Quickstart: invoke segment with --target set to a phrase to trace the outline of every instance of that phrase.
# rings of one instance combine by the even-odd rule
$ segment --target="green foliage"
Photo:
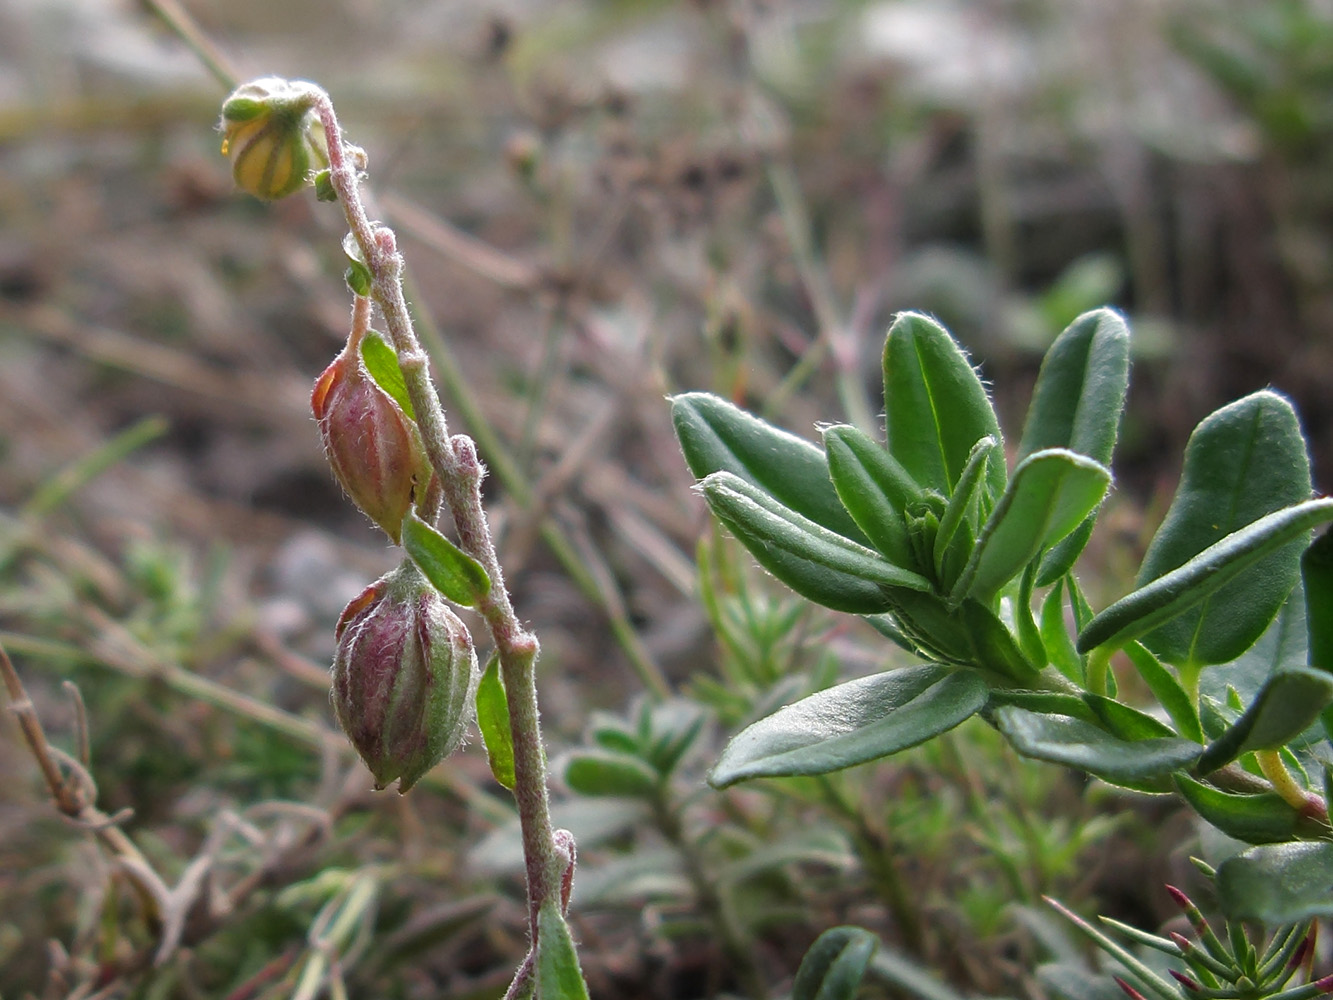
[[[844,926],[828,929],[813,943],[803,959],[792,986],[792,1000],[853,1000],[878,944],[877,937],[862,928]]]
[[[792,704],[750,727],[730,743],[710,775],[710,782],[721,788],[744,779],[761,776],[822,774],[891,754],[948,731],[978,711],[986,703],[987,687],[977,675],[932,665],[922,665],[850,681]]]
[[[538,919],[537,990],[542,1000],[587,1000],[588,994],[569,927],[558,908],[558,904],[553,899],[541,908]]]
[[[493,777],[502,786],[512,791],[514,786],[514,754],[508,706],[497,656],[492,655],[479,681],[476,696],[477,723],[482,735]]]
[[[484,568],[436,529],[419,518],[412,510],[403,521],[402,540],[404,548],[434,587],[448,599],[464,607],[472,607],[486,595],[490,586],[490,580]]]
[[[1333,499],[1312,499],[1309,463],[1295,411],[1282,396],[1261,391],[1205,417],[1189,440],[1179,489],[1139,568],[1136,589],[1094,616],[1070,571],[1090,535],[1105,494],[1128,381],[1130,335],[1121,317],[1104,309],[1078,317],[1054,343],[1043,362],[1011,474],[1004,465],[999,424],[977,373],[943,327],[920,315],[903,313],[891,327],[884,348],[886,444],[850,426],[826,429],[823,452],[716,399],[693,393],[675,400],[680,445],[711,509],[756,560],[797,593],[832,610],[853,613],[926,662],[848,681],[769,710],[732,739],[710,776],[718,787],[755,777],[826,774],[923,744],[979,712],[1023,756],[1077,768],[1112,784],[1147,791],[1176,791],[1199,815],[1237,838],[1265,844],[1330,833],[1322,799],[1308,787],[1306,733],[1333,699],[1327,668],[1286,642],[1241,694],[1226,681],[1223,701],[1200,691],[1200,670],[1231,671],[1266,634],[1285,635],[1302,595],[1293,595],[1313,529],[1333,520]],[[1119,698],[1110,659],[1121,648],[1158,705],[1147,712]],[[1322,609],[1329,591],[1323,547],[1305,556],[1306,587]],[[1311,650],[1323,649],[1328,615],[1311,619]]]

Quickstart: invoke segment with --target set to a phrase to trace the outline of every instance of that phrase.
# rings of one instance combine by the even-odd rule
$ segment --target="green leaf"
[[[1301,541],[1311,529],[1333,520],[1333,498],[1308,501],[1267,515],[1214,543],[1178,568],[1156,578],[1097,614],[1080,633],[1077,646],[1082,653],[1102,645],[1120,646],[1186,613],[1253,567],[1259,567],[1254,578],[1265,588],[1274,578],[1265,559],[1291,543]],[[1209,628],[1215,620],[1214,608],[1231,605],[1229,601],[1209,606]],[[1172,662],[1188,662],[1154,649],[1161,658]],[[1209,647],[1195,647],[1196,652],[1217,652],[1218,647],[1210,642]],[[1276,612],[1277,606],[1263,621],[1265,628]],[[1247,638],[1246,647],[1259,637]]]
[[[492,773],[498,784],[512,791],[515,783],[514,756],[507,699],[499,669],[498,657],[492,654],[478,684],[476,695],[477,722],[482,735]]]
[[[313,178],[313,184],[317,200],[323,202],[333,202],[337,200],[338,196],[331,179],[331,171],[327,168],[317,172]]]
[[[1333,842],[1311,842],[1256,847],[1227,859],[1218,868],[1215,884],[1225,913],[1232,920],[1256,920],[1272,926],[1289,924],[1313,918],[1333,918]]]
[[[969,563],[952,590],[951,601],[968,596],[989,604],[1007,582],[1020,573],[1040,552],[1076,528],[1101,501],[1110,484],[1110,471],[1095,461],[1062,448],[1037,452],[1021,462],[980,534]]]
[[[1040,631],[1033,617],[1032,608],[1033,587],[1037,568],[1030,563],[1024,571],[1013,611],[1014,621],[1019,645],[1026,659],[1038,670],[1043,669],[1050,660]],[[1069,641],[1066,635],[1064,642]]]
[[[464,607],[475,606],[490,590],[490,580],[484,568],[434,528],[418,517],[414,510],[409,512],[402,525],[402,543],[407,552],[434,587],[448,599]]]
[[[1318,536],[1302,557],[1301,565],[1308,639],[1308,663],[1312,667],[1333,673],[1333,531],[1326,531]],[[1333,708],[1323,714],[1324,733],[1333,739]]]
[[[1007,676],[1021,682],[1031,681],[1040,671],[1041,667],[1029,660],[1008,628],[990,608],[969,597],[956,611],[972,649],[972,655],[966,662]]]
[[[1093,711],[1101,725],[1116,737],[1133,742],[1151,739],[1176,736],[1175,731],[1165,724],[1149,715],[1119,701],[1086,691],[1082,698]]]
[[[1040,715],[1014,707],[1001,707],[993,714],[997,726],[1019,753],[1028,757],[1077,768],[1111,783],[1141,790],[1160,791],[1168,789],[1170,772],[1188,768],[1203,750],[1197,743],[1177,738],[1161,738],[1136,741],[1122,740],[1080,719],[1055,715]]]
[[[1187,444],[1180,485],[1163,522],[1148,548],[1137,581],[1139,588],[1166,577],[1221,540],[1280,510],[1310,499],[1312,492],[1308,457],[1296,413],[1288,401],[1272,391],[1260,391],[1220,409],[1201,421]],[[1262,634],[1297,581],[1304,531],[1271,549],[1253,571],[1209,592],[1207,598],[1176,614],[1142,639],[1165,662],[1201,664],[1225,663],[1238,657]]]
[[[345,281],[349,289],[356,295],[362,297],[368,297],[371,293],[373,279],[368,266],[358,260],[353,260],[344,273]]]
[[[1302,569],[1308,638],[1308,658],[1310,666],[1333,672],[1333,529],[1319,535],[1302,556]]]
[[[1042,604],[1040,630],[1043,645],[1051,661],[1062,674],[1079,686],[1084,684],[1084,666],[1066,624],[1064,610],[1065,581],[1062,577],[1047,595]]]
[[[1121,316],[1106,308],[1080,315],[1053,343],[1043,360],[1017,454],[1020,461],[1044,449],[1065,448],[1088,457],[1109,468],[1127,392],[1130,358],[1130,333]],[[1042,560],[1036,584],[1044,587],[1064,575],[1073,565],[1089,539],[1096,518],[1092,516],[1051,549]]]
[[[558,900],[548,900],[541,906],[538,916],[537,979],[537,996],[542,1000],[588,1000],[588,993],[579,964],[577,954],[568,925],[560,912]]]
[[[1039,566],[1036,581],[1037,586],[1048,586],[1068,573],[1088,543],[1095,527],[1098,514],[1095,510],[1071,533],[1051,547],[1044,555]]]
[[[718,788],[752,777],[821,774],[873,760],[919,744],[961,723],[985,705],[988,688],[977,674],[928,664],[891,671],[854,680],[805,698],[748,727],[730,741],[708,779]]]
[[[879,943],[877,936],[862,928],[853,926],[840,926],[824,931],[811,946],[804,957],[796,974],[792,989],[792,1000],[854,1000],[867,967]]]
[[[415,420],[415,412],[409,396],[396,353],[384,337],[376,331],[370,330],[361,341],[360,348],[362,359],[375,382],[389,395],[393,398],[410,418]]]
[[[729,472],[758,487],[790,509],[829,530],[863,544],[870,542],[843,506],[831,482],[826,457],[815,445],[758,419],[717,396],[694,391],[672,397],[672,416],[676,434],[690,470],[700,480],[716,472]]]
[[[907,312],[898,315],[886,339],[883,361],[888,450],[919,486],[951,496],[976,442],[989,435],[999,442],[1004,440],[984,386],[961,349],[942,326],[922,314]],[[987,496],[992,502],[1002,494],[1007,474],[1003,462],[991,462],[986,474]]]
[[[1130,362],[1130,333],[1122,317],[1110,309],[1099,309],[1078,316],[1052,344],[1043,360],[1017,453],[1018,461],[1046,449],[1063,448],[1085,455],[1103,465],[1110,465],[1127,390]]]
[[[925,967],[887,946],[881,946],[872,959],[869,968],[871,976],[890,986],[894,993],[918,1000],[969,1000],[965,996],[944,982],[936,971]]]
[[[1197,710],[1193,702],[1176,676],[1155,657],[1147,648],[1133,641],[1124,648],[1126,653],[1141,677],[1172,720],[1179,734],[1185,738],[1201,743],[1204,739]]]
[[[1012,689],[995,689],[990,692],[988,707],[993,709],[1005,705],[1011,705],[1038,714],[1067,716],[1082,720],[1097,726],[1101,720],[1083,698],[1075,694],[1058,692]]]
[[[891,592],[893,622],[910,643],[909,647],[923,655],[946,663],[979,667],[1021,682],[1030,681],[1040,669],[1028,660],[1008,628],[991,609],[970,598],[957,608],[951,610],[943,600],[933,594],[895,588]]]
[[[1265,683],[1241,717],[1206,748],[1198,763],[1198,774],[1208,774],[1249,751],[1278,748],[1298,736],[1319,717],[1321,712],[1333,699],[1333,674],[1308,668],[1293,668],[1275,673]]]
[[[894,587],[925,591],[931,586],[925,578],[887,562],[881,555],[805,518],[745,480],[725,471],[707,476],[699,486],[711,509],[764,567],[802,596],[832,609],[858,614],[873,614],[891,609],[883,587]]]
[[[920,492],[917,485],[887,450],[866,433],[852,426],[834,426],[824,431],[829,476],[842,504],[875,547],[892,562],[900,566],[917,569],[903,514],[907,504]]]
[[[989,436],[977,441],[940,521],[933,548],[933,565],[936,579],[943,581],[947,580],[946,556],[960,526],[967,520],[971,520],[974,529],[980,518],[974,513],[981,509],[979,494],[989,462],[1003,462],[1003,456],[995,439]],[[969,554],[965,549],[961,555],[965,557]]]
[[[651,706],[652,738],[645,749],[643,756],[660,774],[667,775],[674,770],[701,732],[706,720],[705,714],[698,705],[687,699],[672,699]]]
[[[1181,795],[1202,818],[1229,836],[1250,844],[1284,843],[1293,839],[1301,816],[1276,793],[1246,794],[1229,793],[1197,781],[1183,774],[1175,774],[1174,780]]]
[[[564,769],[564,781],[573,790],[587,796],[612,796],[650,799],[656,795],[659,787],[659,774],[646,763],[635,757],[603,750],[581,750],[570,754]]]

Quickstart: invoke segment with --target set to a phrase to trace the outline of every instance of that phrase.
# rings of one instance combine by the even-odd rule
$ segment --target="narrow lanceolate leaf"
[[[1055,715],[1040,715],[1007,705],[996,710],[993,716],[997,726],[1019,753],[1028,757],[1078,768],[1111,783],[1141,790],[1160,791],[1169,788],[1169,777],[1172,772],[1189,768],[1204,749],[1194,742],[1176,738],[1161,738],[1132,741],[1120,739],[1080,719]]]
[[[1211,414],[1196,427],[1186,448],[1181,483],[1164,520],[1147,551],[1136,582],[1141,588],[1165,577],[1223,539],[1273,513],[1312,497],[1308,456],[1295,411],[1287,400],[1272,391],[1261,391],[1237,401]],[[1265,630],[1297,581],[1305,532],[1299,532],[1286,543],[1269,550],[1254,571],[1233,579],[1225,588],[1217,588],[1143,637],[1143,643],[1166,662],[1202,665],[1229,662],[1245,651]]]
[[[1207,774],[1249,751],[1278,748],[1298,736],[1316,720],[1322,711],[1333,699],[1333,674],[1309,668],[1293,668],[1275,673],[1264,684],[1242,716],[1207,747],[1198,763],[1198,773]]]
[[[1300,814],[1275,793],[1245,794],[1228,793],[1182,774],[1176,774],[1173,779],[1180,794],[1202,818],[1229,836],[1250,844],[1284,843],[1293,839],[1301,820]]]
[[[362,358],[371,376],[380,387],[394,399],[408,416],[415,421],[415,414],[398,361],[396,353],[392,347],[382,335],[372,329],[363,339],[360,346]]]
[[[543,1000],[588,1000],[588,993],[579,964],[576,951],[569,928],[560,911],[558,900],[551,899],[542,905],[538,917],[537,975],[537,996]]]
[[[835,426],[823,431],[829,476],[843,505],[876,548],[892,562],[906,568],[916,568],[903,512],[908,502],[915,498],[920,490],[899,463],[871,436],[853,426]]]
[[[999,442],[1003,440],[997,419],[983,385],[963,351],[942,326],[920,313],[900,313],[888,333],[883,356],[886,425],[889,451],[923,489],[933,489],[946,497],[951,496],[976,442],[989,435]],[[993,462],[986,471],[987,495],[992,502],[1002,494],[1007,474],[1003,462]]]
[[[792,987],[792,1000],[854,1000],[868,965],[879,943],[877,936],[865,929],[853,926],[833,927],[821,934],[811,946],[802,960]]]
[[[1171,719],[1180,735],[1187,739],[1202,743],[1204,739],[1197,709],[1177,677],[1140,643],[1134,642],[1126,646],[1125,651],[1140,676]]]
[[[979,513],[982,508],[978,498],[990,462],[1004,462],[998,441],[988,435],[975,444],[939,524],[934,544],[933,554],[936,579],[942,581],[946,580],[946,555],[961,525],[970,520],[975,531],[980,521]]]
[[[1080,695],[1070,693],[1019,689],[994,689],[989,694],[988,708],[992,710],[1005,705],[1011,705],[1036,714],[1069,716],[1096,725],[1100,723],[1098,717]]]
[[[1083,699],[1092,710],[1101,726],[1120,739],[1134,741],[1176,736],[1175,731],[1159,720],[1115,699],[1085,691]]]
[[[492,773],[496,781],[505,788],[512,790],[515,783],[514,754],[506,694],[500,674],[498,657],[492,655],[481,677],[476,694],[477,723],[482,735]]]
[[[1044,647],[1050,660],[1062,674],[1081,687],[1084,682],[1084,665],[1071,637],[1065,620],[1064,605],[1065,583],[1063,577],[1049,592],[1043,602],[1041,611],[1040,630]]]
[[[925,741],[960,724],[986,704],[988,689],[984,681],[975,673],[928,664],[900,669],[851,681],[803,699],[748,727],[731,740],[708,779],[716,788],[754,777],[822,774],[883,757]]]
[[[817,524],[787,508],[759,488],[728,472],[717,472],[704,479],[700,487],[711,509],[764,567],[802,596],[832,609],[859,614],[873,614],[890,610],[891,604],[883,588],[930,589],[927,579],[887,562],[881,555]]]
[[[1309,842],[1256,847],[1228,859],[1219,866],[1215,882],[1224,912],[1232,920],[1256,920],[1272,926],[1294,923],[1308,919],[1333,917],[1333,842]]]
[[[869,542],[842,504],[829,478],[825,454],[811,443],[762,421],[719,397],[708,393],[692,392],[672,397],[672,416],[676,434],[689,467],[698,480],[725,470],[764,490],[783,504],[811,521],[863,544]]]
[[[490,584],[488,575],[480,563],[465,553],[433,527],[422,520],[413,512],[409,512],[402,525],[402,543],[409,555],[437,590],[454,603],[467,607],[476,605],[489,592]]]
[[[1100,463],[1062,448],[1035,452],[1018,465],[1008,485],[981,532],[968,565],[955,585],[950,600],[959,601],[966,595],[986,604],[1040,552],[1072,531],[1099,505],[1110,484],[1110,472]]]
[[[1079,316],[1054,342],[1043,360],[1017,454],[1019,461],[1043,449],[1066,448],[1110,467],[1126,395],[1130,363],[1130,333],[1122,318],[1110,309],[1099,309]],[[1089,539],[1095,519],[1091,516],[1043,557],[1036,585],[1047,586],[1069,571]]]
[[[1198,553],[1185,564],[1152,580],[1094,616],[1078,637],[1078,648],[1082,653],[1102,645],[1120,646],[1186,614],[1251,569],[1262,567],[1265,571],[1252,574],[1258,582],[1255,586],[1265,590],[1274,578],[1266,572],[1266,559],[1290,545],[1303,543],[1310,530],[1333,520],[1333,498],[1307,501],[1275,512],[1249,524]],[[1165,652],[1154,649],[1161,658],[1170,662],[1188,663],[1190,652],[1218,651],[1218,645],[1210,643],[1206,651],[1203,645],[1191,644],[1182,652],[1173,646]],[[1208,628],[1215,620],[1215,608],[1234,606],[1228,601],[1209,604]],[[1272,619],[1276,606],[1263,624]],[[1199,625],[1198,615],[1189,619]],[[1248,615],[1242,608],[1237,614]],[[1249,638],[1245,648],[1255,640]]]

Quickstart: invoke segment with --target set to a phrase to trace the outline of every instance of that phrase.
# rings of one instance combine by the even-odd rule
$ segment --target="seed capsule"
[[[223,154],[231,157],[234,181],[243,190],[264,200],[276,200],[292,193],[309,183],[314,171],[328,165],[327,152],[314,110],[314,85],[267,76],[241,86],[222,105]]]
[[[341,727],[374,776],[376,788],[382,788],[398,778],[400,792],[405,792],[424,774],[459,745],[470,722],[479,670],[471,636],[463,623],[409,560],[370,586],[346,607],[337,626],[338,645],[333,667],[332,700]]]
[[[333,473],[352,501],[397,543],[405,515],[412,504],[415,485],[429,481],[430,472],[416,425],[392,396],[382,389],[367,370],[356,343],[351,342],[316,380],[310,401]]]

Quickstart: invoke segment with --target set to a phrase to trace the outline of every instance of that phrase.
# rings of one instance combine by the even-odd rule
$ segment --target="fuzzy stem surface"
[[[546,760],[540,729],[535,674],[538,644],[535,636],[523,627],[512,607],[481,500],[481,482],[485,472],[470,437],[450,434],[443,409],[429,377],[428,358],[417,340],[403,289],[403,262],[392,231],[369,220],[359,189],[358,167],[344,140],[328,93],[311,85],[312,106],[320,120],[328,147],[330,178],[362,258],[372,276],[370,293],[383,315],[415,413],[429,461],[437,476],[463,551],[478,561],[486,571],[492,586],[476,608],[485,621],[497,650],[509,708],[515,767],[514,796],[520,819],[528,890],[530,939],[536,947],[537,916],[544,901],[559,898],[563,870],[554,843],[546,779]]]

